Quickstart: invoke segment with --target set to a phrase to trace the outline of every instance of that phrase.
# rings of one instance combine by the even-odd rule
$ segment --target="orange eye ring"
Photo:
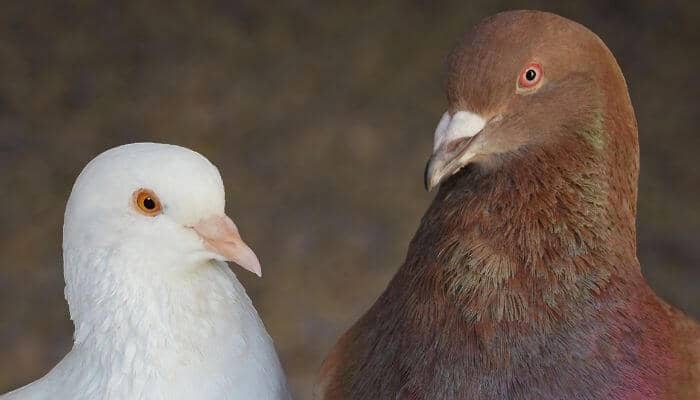
[[[541,64],[532,62],[528,64],[524,67],[519,75],[517,85],[519,90],[530,90],[536,87],[541,81],[543,77],[543,69]]]
[[[148,189],[141,188],[134,192],[133,197],[134,204],[137,211],[142,214],[150,217],[154,217],[162,212],[162,208],[161,203],[159,199],[154,192]]]

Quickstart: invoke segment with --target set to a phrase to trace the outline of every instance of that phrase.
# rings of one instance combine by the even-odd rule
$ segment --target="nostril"
[[[464,147],[464,144],[470,142],[477,136],[481,133],[481,130],[472,136],[468,137],[459,138],[450,142],[446,144],[444,149],[447,153],[451,153],[455,152],[462,147]]]
[[[460,111],[455,113],[450,122],[445,135],[445,139],[451,141],[460,138],[474,136],[480,132],[486,124],[486,121],[478,114],[467,111]]]
[[[452,118],[450,115],[449,111],[443,114],[438,124],[434,133],[434,151],[438,149],[444,140],[446,131],[448,130]]]

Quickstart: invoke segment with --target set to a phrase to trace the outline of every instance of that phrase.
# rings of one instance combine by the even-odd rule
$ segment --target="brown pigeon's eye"
[[[540,83],[543,76],[543,69],[539,63],[530,63],[525,66],[521,72],[519,76],[517,85],[519,90],[529,90],[534,88]]]
[[[137,211],[144,215],[153,217],[161,213],[162,209],[160,201],[153,191],[146,189],[140,189],[135,192],[134,193],[133,197]]]

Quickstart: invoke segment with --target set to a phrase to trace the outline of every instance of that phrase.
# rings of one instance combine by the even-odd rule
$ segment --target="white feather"
[[[271,339],[243,287],[226,264],[207,258],[200,238],[187,226],[201,219],[224,212],[224,189],[218,170],[202,156],[190,150],[170,145],[143,143],[117,147],[98,156],[83,171],[77,180],[68,202],[64,224],[64,249],[65,292],[75,329],[73,349],[43,378],[0,398],[4,400],[187,400],[290,399],[286,381]],[[150,188],[161,198],[164,214],[154,218],[140,215],[131,204],[132,193],[140,188]]]

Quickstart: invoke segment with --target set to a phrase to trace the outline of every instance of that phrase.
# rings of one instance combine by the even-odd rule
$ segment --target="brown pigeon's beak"
[[[261,266],[255,254],[243,241],[234,222],[227,215],[211,217],[200,221],[192,227],[203,240],[207,249],[219,255],[226,261],[230,261],[235,263],[247,270],[261,277]]]
[[[450,115],[448,111],[442,117],[435,132],[433,153],[426,166],[424,179],[426,190],[430,191],[462,168],[474,155],[469,146],[486,125],[486,120],[480,116],[468,111],[460,111]]]

